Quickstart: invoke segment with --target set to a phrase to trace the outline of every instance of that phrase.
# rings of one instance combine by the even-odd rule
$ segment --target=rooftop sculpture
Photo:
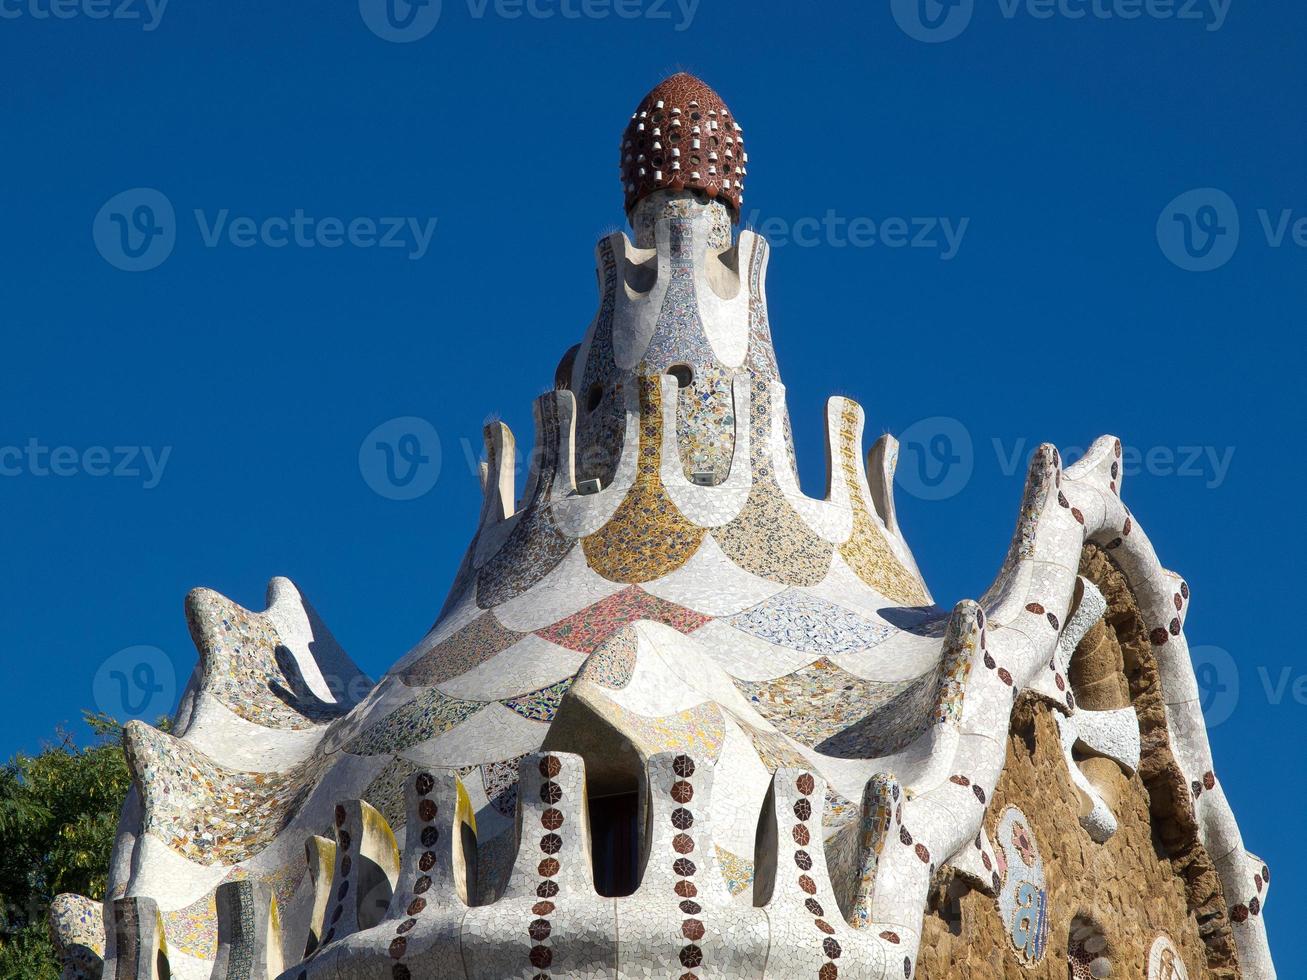
[[[500,422],[486,426],[481,516],[437,624],[376,685],[361,675],[291,581],[274,579],[261,613],[203,589],[185,604],[200,660],[169,734],[135,722],[126,731],[135,789],[125,805],[106,905],[63,895],[52,918],[68,977],[325,980],[564,978],[878,978],[1016,976],[1274,977],[1262,916],[1270,874],[1245,848],[1213,767],[1184,632],[1190,586],[1164,567],[1122,499],[1121,442],[1107,435],[1068,468],[1049,444],[1034,454],[1008,552],[989,592],[947,608],[936,605],[896,520],[892,484],[898,444],[886,435],[863,453],[864,410],[847,397],[830,398],[825,419],[829,484],[822,500],[801,492],[766,300],[767,242],[737,224],[748,166],[741,127],[716,92],[683,73],[664,81],[641,102],[622,141],[621,173],[634,240],[619,231],[598,242],[599,313],[535,406],[536,444],[524,494],[516,495],[514,435]]]

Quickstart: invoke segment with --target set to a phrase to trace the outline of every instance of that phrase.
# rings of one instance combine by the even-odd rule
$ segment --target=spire
[[[621,154],[621,169],[627,214],[631,214],[640,200],[658,190],[697,190],[728,205],[738,222],[748,161],[741,128],[720,96],[703,81],[688,73],[678,73],[661,82],[641,101],[625,132]]]

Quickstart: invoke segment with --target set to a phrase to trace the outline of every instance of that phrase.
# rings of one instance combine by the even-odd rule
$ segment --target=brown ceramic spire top
[[[658,190],[699,190],[728,204],[737,221],[743,200],[743,179],[748,170],[742,130],[719,95],[703,81],[687,73],[678,73],[663,81],[644,98],[633,116],[622,141],[621,166],[627,214],[631,213],[641,199]]]

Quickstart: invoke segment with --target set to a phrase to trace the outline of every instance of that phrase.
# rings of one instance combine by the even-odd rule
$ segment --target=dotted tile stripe
[[[839,975],[838,961],[843,951],[835,935],[836,929],[826,919],[827,911],[815,896],[818,889],[816,882],[808,873],[813,868],[813,860],[807,849],[815,839],[820,847],[820,825],[815,834],[809,824],[816,812],[820,822],[820,811],[814,808],[811,798],[817,784],[811,773],[805,772],[795,778],[795,786],[800,796],[792,808],[793,823],[788,829],[798,849],[793,854],[796,870],[792,870],[798,888],[805,896],[804,907],[813,917],[812,923],[823,955],[827,960],[817,971],[818,980],[835,980]],[[833,914],[838,915],[838,908]]]
[[[683,917],[680,930],[684,944],[678,954],[678,959],[685,972],[679,980],[696,980],[701,974],[694,972],[704,968],[704,950],[700,943],[706,932],[703,916],[703,907],[698,900],[698,887],[693,880],[700,870],[692,856],[697,848],[692,828],[695,822],[693,777],[697,767],[693,757],[683,754],[675,757],[672,763],[672,771],[678,778],[671,788],[670,796],[678,805],[668,817],[676,833],[671,838],[672,854],[662,856],[663,861],[670,859],[672,872],[675,877],[674,891],[679,900],[679,909]]]
[[[413,782],[415,792],[419,798],[416,810],[419,826],[408,828],[408,834],[416,834],[420,845],[425,849],[418,862],[419,875],[414,881],[405,910],[406,917],[395,927],[395,936],[388,946],[388,955],[396,961],[391,967],[391,977],[395,980],[412,980],[413,974],[408,964],[403,962],[408,950],[408,935],[418,923],[418,918],[428,907],[427,895],[433,884],[432,878],[428,873],[437,865],[438,857],[435,849],[440,843],[440,829],[437,823],[440,813],[438,803],[430,797],[435,787],[435,778],[429,773],[424,772],[417,775]]]
[[[545,755],[538,763],[539,771],[544,780],[539,791],[541,801],[548,806],[539,817],[540,829],[544,831],[536,843],[542,858],[537,867],[539,878],[536,887],[536,894],[539,900],[531,909],[533,916],[525,931],[532,944],[527,954],[528,962],[539,971],[532,980],[551,980],[547,971],[553,962],[553,951],[548,943],[552,928],[549,916],[557,909],[554,901],[559,895],[559,886],[556,880],[563,868],[557,856],[562,849],[562,840],[557,831],[562,827],[565,818],[561,810],[553,806],[563,800],[564,793],[559,783],[553,779],[562,772],[562,762],[555,755]],[[527,835],[532,828],[523,828],[524,846]]]

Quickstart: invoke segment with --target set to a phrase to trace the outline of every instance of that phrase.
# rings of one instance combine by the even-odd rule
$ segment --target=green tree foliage
[[[86,720],[95,736],[93,744],[79,747],[69,733],[58,732],[56,741],[34,756],[17,754],[0,769],[0,980],[57,980],[59,972],[47,932],[46,915],[52,898],[67,891],[101,900],[105,894],[110,856],[122,803],[131,785],[118,723],[106,715],[86,713]]]

